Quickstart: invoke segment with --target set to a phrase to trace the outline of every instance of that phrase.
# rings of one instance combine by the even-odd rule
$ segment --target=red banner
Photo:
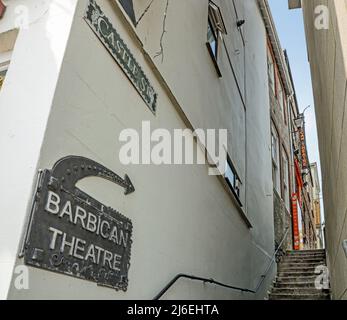
[[[301,149],[302,167],[303,169],[307,169],[309,166],[308,162],[308,158],[307,154],[306,145],[305,132],[303,128],[302,127],[299,131],[300,140],[301,144]]]
[[[293,193],[292,198],[292,211],[293,227],[294,245],[294,250],[300,250],[300,234],[299,230],[298,211],[298,198],[296,193]]]
[[[302,206],[302,201],[301,190],[303,189],[303,185],[304,183],[301,175],[301,171],[298,160],[295,158],[294,157],[295,171],[296,181],[297,189],[296,187],[297,192],[296,195],[299,202],[300,206]]]

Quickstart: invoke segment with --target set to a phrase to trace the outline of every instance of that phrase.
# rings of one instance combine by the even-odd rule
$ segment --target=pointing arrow
[[[78,156],[67,156],[57,162],[54,166],[52,170],[52,176],[59,180],[63,183],[65,187],[73,188],[79,180],[88,177],[99,177],[110,181],[124,188],[125,190],[125,196],[135,191],[134,185],[132,183],[129,177],[125,173],[124,180],[118,175],[104,166],[90,159]]]
[[[130,179],[127,174],[125,174],[124,183],[123,187],[125,188],[125,195],[127,195],[135,191],[135,189]]]

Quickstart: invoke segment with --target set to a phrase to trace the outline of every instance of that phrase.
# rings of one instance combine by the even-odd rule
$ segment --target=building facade
[[[310,168],[313,181],[312,195],[313,205],[313,209],[315,221],[316,234],[317,242],[317,249],[321,249],[324,248],[324,244],[323,223],[321,213],[321,190],[319,178],[318,169],[317,163],[311,163]]]
[[[305,28],[308,50],[308,56],[311,68],[317,123],[319,146],[321,158],[326,240],[328,264],[331,277],[331,284],[334,299],[347,299],[347,256],[344,241],[347,237],[346,198],[347,175],[345,164],[347,156],[346,122],[345,111],[347,107],[346,93],[347,79],[347,0],[322,1],[318,0],[302,0],[301,5],[305,24]]]
[[[286,237],[284,248],[290,250],[316,249],[316,226],[314,221],[312,200],[313,182],[309,168],[308,153],[306,143],[304,120],[304,115],[300,113],[288,56],[282,49],[268,5],[265,1],[261,7],[267,31],[268,54],[267,52],[271,124],[272,160],[272,169],[274,200],[274,224],[276,245],[280,244],[285,236]]]
[[[149,7],[142,1],[70,0],[23,1],[14,0],[9,2],[0,23],[0,72],[6,72],[0,93],[2,167],[6,169],[0,183],[2,193],[0,235],[1,298],[18,299],[73,299],[151,299],[177,274],[186,273],[246,289],[251,292],[232,290],[187,279],[180,279],[162,298],[201,299],[263,299],[277,271],[274,263],[262,283],[263,276],[272,260],[275,249],[274,229],[272,168],[267,55],[268,50],[267,32],[263,14],[257,0],[213,1],[154,1]],[[144,131],[165,128],[169,133],[175,129],[227,129],[227,143],[222,147],[227,150],[226,174],[217,176],[207,174],[214,162],[198,165],[160,165],[144,160],[151,146],[142,141]],[[119,155],[126,141],[118,138],[129,129],[129,137],[140,132],[142,164],[124,164]],[[290,177],[281,176],[287,184],[277,191],[287,206],[290,192]],[[214,151],[203,144],[201,149],[199,138],[193,142],[198,154],[210,158]],[[23,290],[16,285],[21,269],[28,280],[28,288]],[[287,163],[290,167],[290,147],[285,140]]]
[[[274,218],[275,238],[276,246],[279,246],[284,237],[286,238],[284,248],[289,250],[293,248],[292,237],[292,225],[291,204],[292,182],[292,158],[290,125],[288,108],[289,98],[293,92],[283,52],[279,41],[269,7],[265,4],[263,8],[263,12],[269,12],[269,17],[266,24],[267,28],[267,41],[268,45],[267,49],[268,69],[269,93],[271,124],[272,171],[274,204]]]
[[[295,191],[292,198],[292,205],[294,209],[293,216],[293,225],[295,225],[294,235],[295,241],[295,249],[300,250],[304,250],[317,249],[316,222],[314,212],[313,190],[314,186],[314,182],[309,162],[306,141],[305,120],[304,113],[300,113],[296,104],[292,104],[292,126],[293,146],[294,168]]]

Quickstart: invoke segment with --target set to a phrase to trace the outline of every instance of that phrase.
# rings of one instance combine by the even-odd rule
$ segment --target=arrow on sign
[[[99,177],[110,181],[117,184],[125,189],[125,196],[135,191],[134,185],[132,183],[128,175],[125,175],[124,179],[115,173],[104,166],[90,159],[78,156],[68,156],[58,161],[54,166],[51,172],[52,176],[56,179],[56,183],[59,183],[71,190],[75,187],[76,183],[80,180],[87,177]]]

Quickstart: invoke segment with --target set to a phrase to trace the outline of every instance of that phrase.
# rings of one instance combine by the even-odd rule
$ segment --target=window
[[[272,90],[272,92],[275,92],[275,75],[274,64],[272,56],[270,52],[268,52],[268,71],[269,85]]]
[[[283,116],[284,114],[284,99],[283,90],[280,84],[279,83],[279,87],[277,99],[280,107],[280,109],[282,113]]]
[[[220,9],[213,1],[209,1],[209,11],[208,16],[209,14],[209,20],[211,21],[213,28],[223,34],[227,34],[226,28],[224,22]]]
[[[218,66],[218,60],[220,41],[222,38],[222,34],[227,34],[225,26],[221,12],[218,6],[210,0],[209,4],[208,17],[207,41],[206,45],[210,54],[212,58],[218,74],[221,78],[221,73]]]
[[[133,6],[133,1],[131,0],[119,0],[120,3],[125,11],[128,15],[131,20],[136,27],[136,20],[134,11]]]
[[[210,20],[208,22],[208,27],[207,38],[210,50],[216,60],[217,60],[218,46],[218,39],[212,27]]]
[[[237,197],[239,201],[240,195],[241,182],[233,166],[230,159],[229,158],[227,159],[225,177],[226,181],[234,194],[237,196]]]
[[[289,180],[289,164],[287,155],[283,150],[283,156],[282,154],[283,162],[283,190],[284,194],[283,195],[283,199],[285,203],[287,210],[290,210],[290,199]]]
[[[280,195],[280,178],[279,153],[279,139],[276,131],[273,127],[272,130],[271,134],[272,154],[272,161],[273,167],[272,165],[273,183],[274,188]]]
[[[5,77],[7,70],[5,69],[2,70],[0,66],[0,90],[1,90]]]

